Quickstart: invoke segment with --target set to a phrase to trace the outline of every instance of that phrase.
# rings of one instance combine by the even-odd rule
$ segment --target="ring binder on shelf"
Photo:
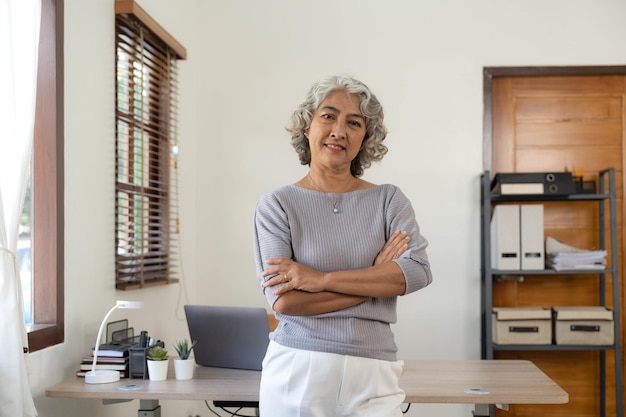
[[[576,193],[576,184],[573,179],[572,173],[568,172],[560,172],[556,173],[496,173],[491,183],[491,195],[497,195],[567,195]]]

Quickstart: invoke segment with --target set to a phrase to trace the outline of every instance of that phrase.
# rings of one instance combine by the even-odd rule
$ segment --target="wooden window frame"
[[[134,289],[177,282],[176,267],[178,262],[173,245],[177,231],[176,194],[177,190],[174,175],[177,168],[172,149],[177,145],[177,60],[186,57],[186,51],[133,0],[117,0],[115,4],[116,20],[116,157],[115,208],[116,288],[122,290]]]
[[[29,350],[33,352],[63,342],[64,338],[64,173],[63,80],[63,0],[42,0],[41,21],[37,83],[37,91],[32,170],[32,221],[33,233],[31,239],[32,250],[33,302],[33,323],[27,326],[29,346]]]

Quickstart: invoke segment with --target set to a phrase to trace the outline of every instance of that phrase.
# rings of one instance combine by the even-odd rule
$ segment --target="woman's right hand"
[[[378,254],[374,262],[374,265],[378,265],[398,259],[408,248],[408,244],[410,239],[406,231],[395,231]]]

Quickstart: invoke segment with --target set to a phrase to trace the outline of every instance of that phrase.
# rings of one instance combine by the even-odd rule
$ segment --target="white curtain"
[[[37,416],[30,388],[24,351],[28,345],[23,316],[23,301],[16,256],[20,214],[22,209],[31,160],[34,128],[38,48],[41,8],[41,0],[0,0],[0,347],[0,417]]]

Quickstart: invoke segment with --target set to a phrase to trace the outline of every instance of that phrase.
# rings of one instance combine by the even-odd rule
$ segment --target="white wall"
[[[621,0],[590,2],[586,0],[520,1],[487,0],[413,1],[319,0],[315,1],[243,0],[138,0],[142,6],[188,49],[188,59],[180,64],[181,107],[180,111],[182,238],[185,277],[184,284],[124,293],[113,289],[114,53],[113,0],[65,0],[66,270],[66,343],[30,355],[31,383],[40,416],[100,416],[135,415],[139,402],[103,406],[99,401],[45,398],[44,388],[74,374],[79,359],[92,346],[100,320],[117,298],[145,300],[146,310],[123,313],[137,329],[145,329],[169,343],[188,334],[180,305],[188,302],[267,306],[256,285],[252,253],[252,215],[258,195],[285,183],[294,182],[306,173],[289,144],[285,128],[291,111],[313,81],[330,74],[351,74],[369,84],[386,108],[389,154],[364,175],[368,181],[397,183],[412,200],[424,235],[429,239],[434,282],[428,289],[401,299],[396,334],[402,358],[479,359],[479,175],[482,169],[483,66],[621,65],[625,64],[626,4]],[[163,417],[211,416],[202,402],[163,401]],[[408,415],[468,416],[470,408],[464,405],[413,405]]]

